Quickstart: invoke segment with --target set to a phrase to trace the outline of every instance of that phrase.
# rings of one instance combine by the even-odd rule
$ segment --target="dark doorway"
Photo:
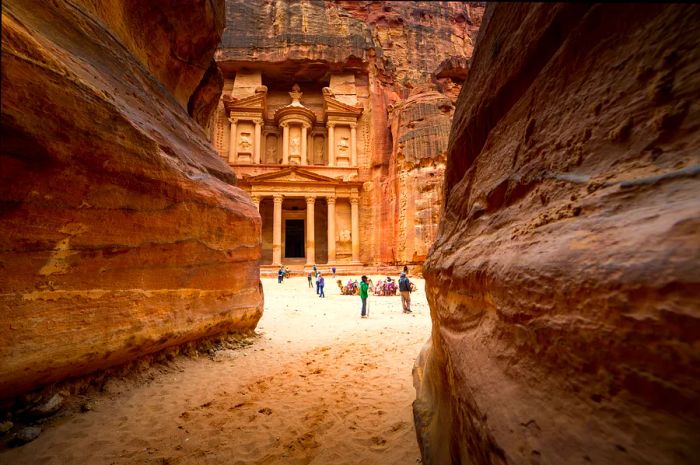
[[[304,227],[304,220],[286,220],[285,225],[286,232],[285,235],[285,258],[305,258]]]

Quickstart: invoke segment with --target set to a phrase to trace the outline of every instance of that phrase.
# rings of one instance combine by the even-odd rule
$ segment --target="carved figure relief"
[[[347,229],[345,229],[338,232],[338,240],[341,242],[346,242],[351,241],[351,231]]]
[[[319,145],[317,145],[315,149],[314,162],[316,164],[323,164],[323,147]]]
[[[338,150],[342,152],[342,153],[346,153],[349,149],[349,138],[347,137],[342,137],[337,145]]]
[[[299,155],[300,153],[300,139],[298,136],[294,136],[291,138],[290,145],[290,155]]]
[[[277,163],[277,156],[276,158],[277,151],[276,144],[271,144],[267,147],[266,154],[266,160],[270,163]]]
[[[247,132],[243,132],[240,134],[239,149],[242,151],[249,151],[249,149],[252,145],[250,138],[251,134]]]

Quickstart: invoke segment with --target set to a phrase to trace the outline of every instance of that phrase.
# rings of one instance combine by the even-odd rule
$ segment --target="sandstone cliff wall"
[[[296,80],[309,81],[327,79],[329,73],[351,72],[357,75],[358,100],[365,108],[358,127],[359,142],[360,180],[364,182],[361,198],[361,259],[367,263],[422,262],[436,234],[442,196],[440,177],[444,169],[445,151],[452,108],[445,100],[454,102],[467,72],[467,62],[473,50],[473,42],[481,20],[484,4],[459,2],[337,1],[227,0],[227,26],[215,58],[224,71],[250,66],[290,87]],[[422,186],[419,194],[412,194],[412,186]],[[408,147],[412,155],[403,155],[403,147]]]
[[[425,464],[692,464],[700,461],[700,351],[700,203],[699,163],[700,125],[700,8],[690,5],[632,7],[628,5],[495,5],[488,6],[469,74],[458,101],[448,148],[445,213],[425,270],[433,323],[432,339],[414,370],[418,398],[413,407]]]
[[[96,2],[91,0],[50,2],[2,1],[2,145],[0,159],[0,399],[12,396],[40,385],[114,365],[169,346],[229,330],[253,329],[262,312],[262,296],[259,287],[260,219],[255,208],[243,192],[232,185],[236,179],[228,166],[216,156],[192,115],[204,126],[221,89],[211,62],[223,25],[223,1],[194,0],[185,2]]]

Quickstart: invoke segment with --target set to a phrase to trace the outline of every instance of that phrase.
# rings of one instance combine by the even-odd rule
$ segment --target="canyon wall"
[[[442,181],[449,128],[455,101],[465,77],[484,6],[476,2],[326,1],[227,0],[227,25],[216,60],[232,84],[236,71],[253,69],[262,73],[264,84],[290,87],[296,82],[326,82],[330,73],[354,74],[358,100],[364,110],[358,124],[359,181],[363,183],[360,199],[361,260],[365,263],[422,263],[435,236],[442,204]],[[219,117],[222,125],[226,124],[222,102]]]
[[[249,197],[234,185],[234,173],[214,154],[204,131],[221,90],[221,75],[211,61],[223,27],[224,1],[191,0],[183,2],[98,1],[44,2],[36,0],[2,2],[2,147],[0,155],[0,398],[8,398],[45,384],[118,364],[166,347],[227,331],[253,329],[262,313],[262,294],[259,288],[260,218]]]
[[[413,370],[418,395],[413,409],[425,464],[617,464],[689,465],[700,462],[700,202],[700,105],[700,8],[693,5],[658,5],[652,6],[560,4],[492,4],[487,8],[469,74],[458,100],[448,147],[445,190],[445,214],[425,268],[433,325],[432,337]]]

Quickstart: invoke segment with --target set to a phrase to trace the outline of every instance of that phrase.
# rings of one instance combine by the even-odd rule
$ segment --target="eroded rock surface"
[[[487,7],[469,75],[459,97],[448,148],[445,214],[425,268],[434,332],[414,371],[418,396],[414,409],[425,464],[692,464],[700,461],[700,354],[697,347],[700,334],[700,188],[699,177],[700,9],[689,4],[632,8],[627,5],[494,5]]]
[[[225,331],[253,329],[263,310],[259,285],[260,224],[259,215],[247,196],[232,184],[235,179],[229,167],[219,159],[190,113],[206,127],[216,82],[216,71],[208,70],[223,27],[223,1],[153,2],[96,2],[89,0],[50,3],[29,0],[2,2],[2,146],[0,164],[0,398],[10,397],[36,386],[110,366],[176,344]]]
[[[236,74],[244,70],[260,71],[263,84],[269,86],[271,95],[278,86],[289,90],[297,80],[312,88],[314,83],[327,82],[330,74],[354,76],[352,96],[364,109],[357,127],[359,173],[356,180],[363,183],[360,198],[361,261],[368,264],[422,263],[435,237],[442,204],[442,183],[448,134],[454,103],[465,78],[484,7],[481,2],[324,1],[320,2],[265,0],[227,0],[227,26],[216,58],[231,88]],[[227,157],[227,122],[222,101],[218,118],[219,134],[213,137],[222,157]],[[420,194],[413,194],[413,186],[420,186]]]

